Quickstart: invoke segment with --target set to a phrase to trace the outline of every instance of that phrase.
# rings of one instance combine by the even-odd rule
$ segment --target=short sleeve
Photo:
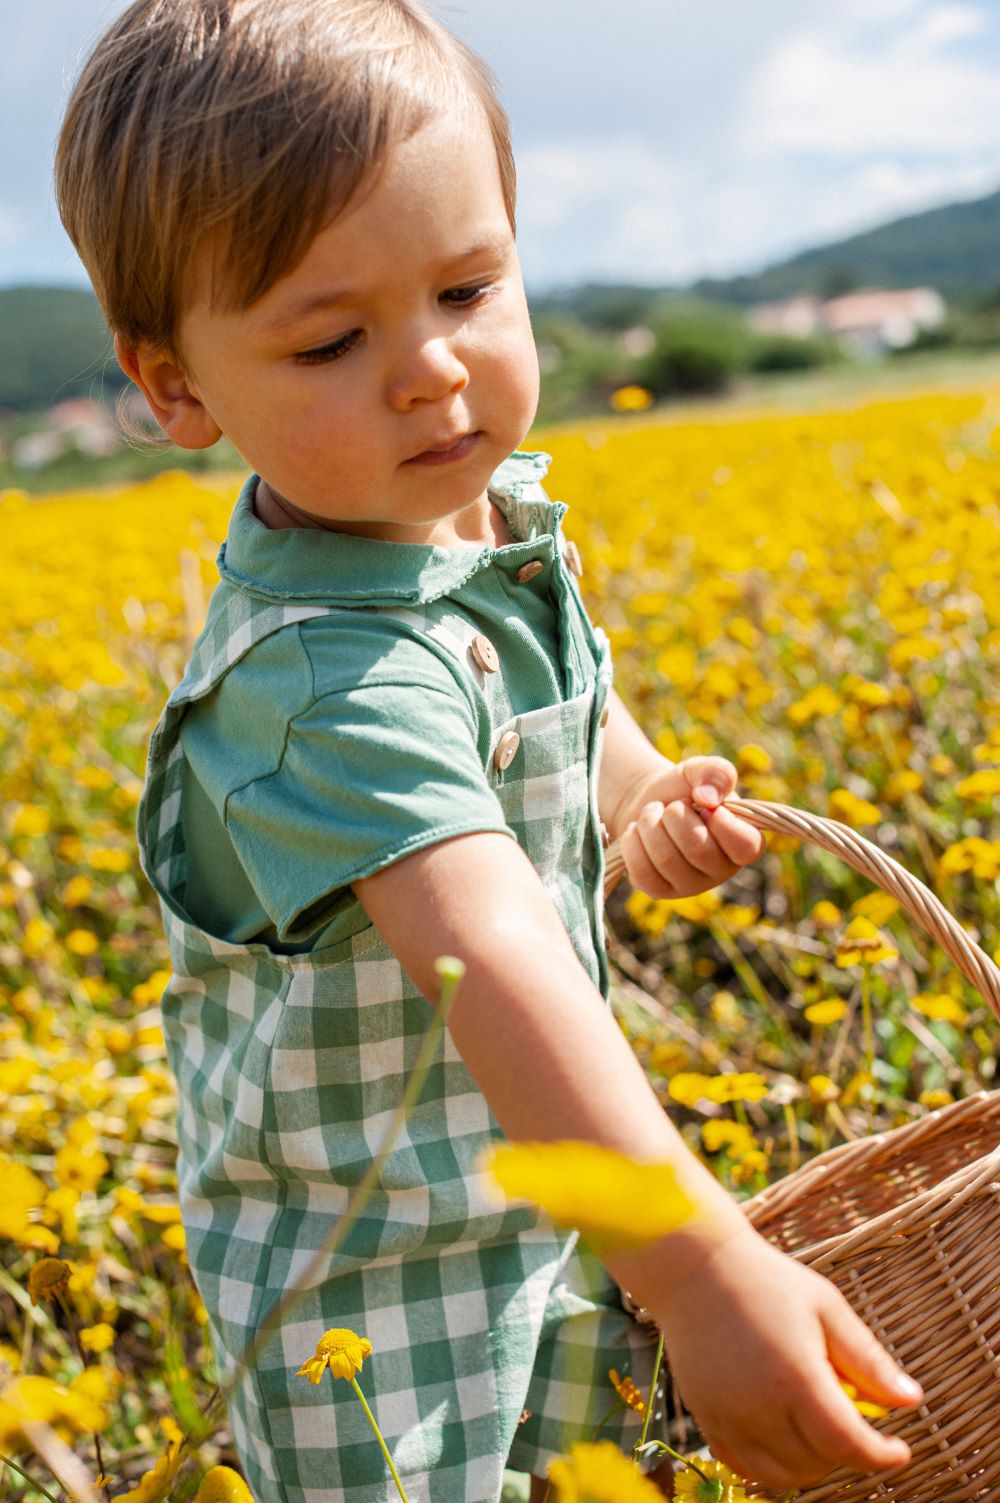
[[[228,795],[224,820],[237,855],[281,942],[293,941],[316,928],[350,884],[422,848],[461,834],[491,831],[513,836],[485,771],[474,707],[445,669],[407,682],[378,679],[321,695],[290,722],[279,767]]]

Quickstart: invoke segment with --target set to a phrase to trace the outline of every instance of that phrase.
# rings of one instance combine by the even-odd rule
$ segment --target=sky
[[[508,0],[430,0],[435,13],[474,46],[494,69],[512,124],[519,176],[519,241],[526,282],[536,292],[590,280],[682,285],[699,277],[752,271],[794,252],[920,209],[1000,189],[1000,4],[993,0]],[[66,92],[89,46],[125,0],[14,0],[0,60],[0,286],[30,283],[86,284],[85,274],[59,224],[50,191],[52,149]]]

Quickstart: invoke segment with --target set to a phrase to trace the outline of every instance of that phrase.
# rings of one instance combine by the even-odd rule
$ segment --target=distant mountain
[[[22,412],[45,408],[71,396],[108,397],[125,383],[113,355],[112,343],[97,301],[89,290],[64,287],[15,287],[0,290],[0,407]]]
[[[698,295],[741,304],[781,299],[805,292],[831,294],[859,286],[894,288],[932,285],[947,298],[975,296],[993,292],[1000,287],[1000,191],[978,200],[956,203],[900,218],[875,229],[794,256],[755,275],[724,279],[702,279],[689,290]]]

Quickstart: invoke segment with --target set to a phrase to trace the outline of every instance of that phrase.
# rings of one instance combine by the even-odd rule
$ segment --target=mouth
[[[438,465],[451,463],[463,459],[473,451],[482,435],[478,430],[430,447],[405,461],[406,465]]]

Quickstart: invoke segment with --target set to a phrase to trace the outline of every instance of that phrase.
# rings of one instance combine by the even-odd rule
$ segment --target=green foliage
[[[810,370],[844,360],[844,354],[838,345],[831,339],[774,334],[758,336],[754,343],[748,368],[755,372],[786,372]]]
[[[708,304],[678,301],[663,314],[654,330],[655,347],[639,366],[638,380],[659,397],[712,393],[723,389],[734,374],[749,367],[755,340],[739,314]]]
[[[24,287],[0,289],[0,406],[19,413],[48,408],[69,397],[82,396],[108,399],[126,383],[114,358],[111,339],[95,298],[88,290],[65,287]]]

